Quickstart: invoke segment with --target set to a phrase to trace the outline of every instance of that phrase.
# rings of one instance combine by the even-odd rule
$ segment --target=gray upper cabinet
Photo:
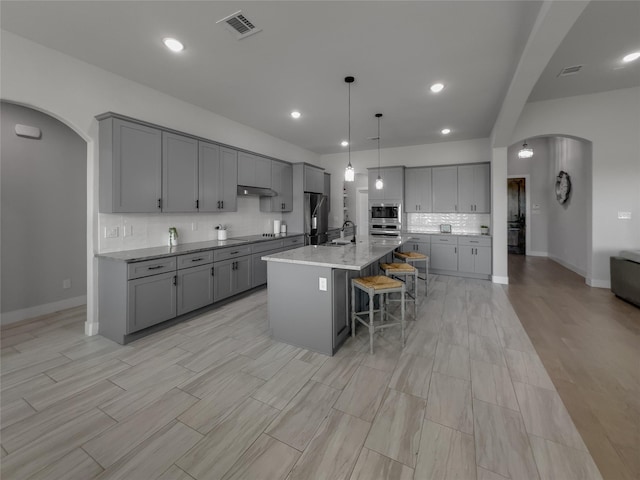
[[[326,198],[327,210],[328,211],[332,210],[331,209],[331,174],[325,172],[324,175],[324,188],[323,192]]]
[[[380,168],[372,168],[368,169],[368,184],[369,200],[380,201],[397,202],[401,203],[404,201],[405,187],[405,180],[404,167],[384,167]],[[379,173],[383,181],[383,189],[376,189],[375,184]]]
[[[445,167],[432,167],[432,192],[433,196],[432,211],[438,213],[443,213],[456,212],[458,205],[458,166],[449,166]]]
[[[264,188],[271,188],[271,160],[266,158],[244,152],[238,152],[238,185],[250,186]]]
[[[405,213],[430,213],[432,210],[432,169],[428,167],[421,167],[419,168],[411,168],[405,169]]]
[[[235,150],[200,141],[199,146],[199,212],[210,212],[237,211],[237,158],[238,152]]]
[[[162,211],[171,213],[186,212],[198,212],[198,197],[198,141],[192,138],[167,132],[162,132]]]
[[[267,212],[290,212],[293,208],[293,169],[291,164],[275,161],[271,161],[271,188],[278,194],[273,197],[260,197],[260,210]]]
[[[458,167],[458,211],[472,213],[490,213],[490,164],[479,164],[477,165],[466,165]]]
[[[132,122],[109,116],[99,118],[99,210],[103,213],[153,213],[161,211],[162,186],[162,135],[160,130]]]
[[[304,164],[304,192],[323,193],[324,191],[324,173],[323,169]]]

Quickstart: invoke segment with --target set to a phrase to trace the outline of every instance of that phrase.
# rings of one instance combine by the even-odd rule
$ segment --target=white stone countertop
[[[491,234],[483,234],[476,232],[459,232],[443,233],[439,231],[428,231],[416,229],[406,229],[401,233],[409,235],[411,234],[432,235],[441,235],[464,236],[472,236],[487,237],[491,238]]]
[[[404,235],[394,238],[383,238],[364,235],[357,235],[355,243],[348,243],[344,245],[331,246],[327,244],[315,246],[311,245],[271,255],[263,256],[262,260],[285,263],[326,267],[347,270],[361,270],[397,248],[411,239],[411,235]]]

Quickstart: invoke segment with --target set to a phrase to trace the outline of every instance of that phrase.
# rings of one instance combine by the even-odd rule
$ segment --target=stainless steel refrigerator
[[[305,245],[318,245],[327,242],[328,218],[328,208],[326,196],[322,194],[305,192],[304,197],[304,209],[305,241]]]

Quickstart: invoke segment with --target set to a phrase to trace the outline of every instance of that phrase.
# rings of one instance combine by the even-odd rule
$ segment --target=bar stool
[[[406,263],[413,265],[417,262],[424,261],[425,265],[425,297],[428,293],[428,280],[429,260],[429,256],[418,252],[394,252],[394,257],[402,260]]]
[[[393,263],[381,263],[380,268],[386,276],[398,279],[404,282],[408,286],[407,280],[412,277],[413,294],[407,287],[406,292],[407,301],[413,302],[414,319],[418,318],[417,317],[418,275],[418,269],[408,263],[399,263],[395,262]],[[390,300],[387,296],[387,302],[395,302],[400,300]]]
[[[351,319],[352,337],[355,337],[355,325],[357,320],[369,329],[370,345],[370,354],[373,354],[373,336],[376,330],[380,330],[394,326],[400,325],[402,333],[402,345],[404,348],[405,342],[405,297],[406,287],[404,282],[382,275],[362,277],[352,279],[351,283],[352,287],[352,298]],[[401,293],[401,316],[399,319],[395,316],[385,311],[385,295],[396,292]],[[367,293],[369,298],[369,310],[356,312],[356,288],[363,292]],[[374,325],[374,314],[380,311],[380,325]],[[374,309],[375,295],[379,295],[379,309]],[[389,317],[397,321],[390,323],[385,322]],[[368,314],[368,322],[360,316]]]

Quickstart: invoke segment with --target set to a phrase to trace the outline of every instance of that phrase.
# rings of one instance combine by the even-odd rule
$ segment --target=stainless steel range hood
[[[241,196],[251,196],[272,197],[277,196],[277,192],[269,188],[258,187],[239,185],[237,187],[237,194]]]

